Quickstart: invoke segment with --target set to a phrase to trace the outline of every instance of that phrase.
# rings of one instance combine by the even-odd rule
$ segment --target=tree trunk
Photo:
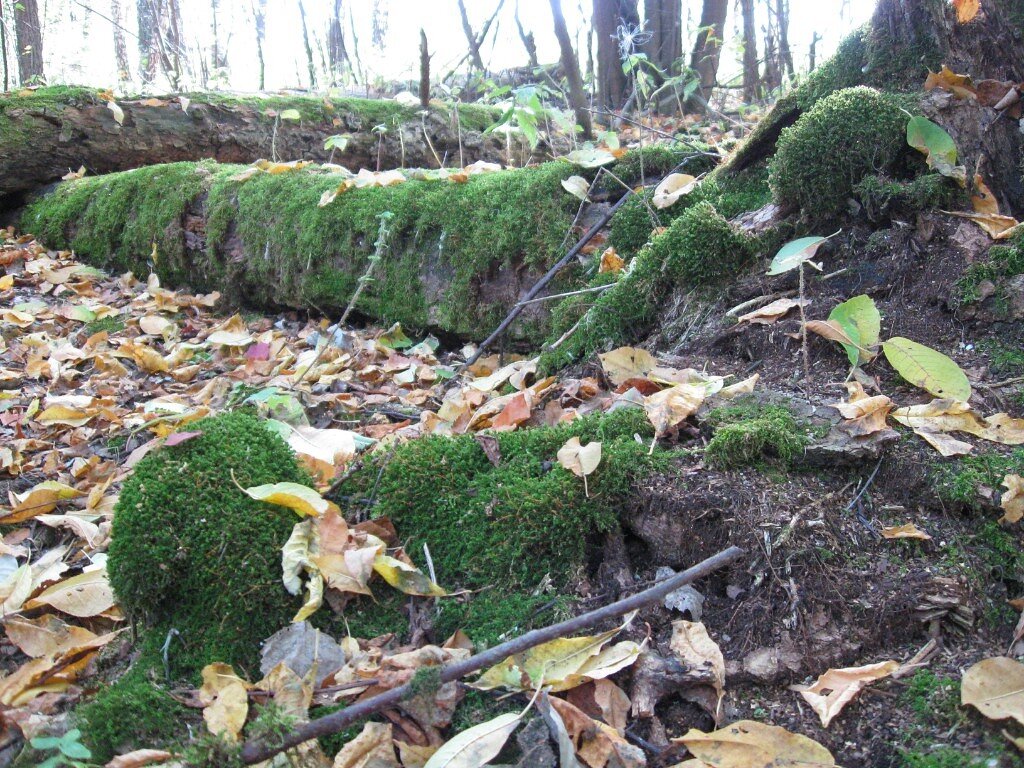
[[[117,100],[124,115],[123,124],[116,123],[106,101],[94,92],[82,88],[70,96],[46,99],[43,91],[4,100],[0,109],[0,135],[10,139],[0,139],[0,210],[18,206],[25,195],[84,165],[92,175],[161,163],[212,158],[222,162],[245,163],[271,157],[273,144],[278,157],[326,162],[331,151],[323,149],[326,137],[344,132],[353,135],[345,151],[335,160],[353,169],[376,167],[378,138],[371,128],[388,117],[389,129],[380,148],[383,167],[398,168],[404,153],[406,167],[437,167],[435,157],[424,137],[424,125],[416,109],[397,107],[394,102],[339,98],[326,106],[323,99],[311,97],[280,97],[257,101],[220,95],[210,103],[204,103],[201,95],[191,94],[187,114],[175,96],[162,97],[165,104],[153,106],[134,100]],[[465,162],[499,161],[505,153],[501,139],[481,132],[499,114],[482,118],[477,110],[460,112],[461,144]],[[438,156],[456,157],[461,146],[454,116],[446,108],[432,108],[425,119],[425,129]],[[303,119],[283,122],[274,130],[274,118],[267,115],[267,110],[279,111],[298,108]]]
[[[577,56],[568,33],[561,5],[561,0],[550,0],[555,32],[560,48],[560,59],[569,87],[569,97],[570,105],[574,112],[577,124],[582,127],[584,139],[592,139],[592,123]]]
[[[740,0],[743,24],[743,97],[745,102],[749,104],[757,101],[760,97],[760,77],[757,53],[757,44],[754,0]]]
[[[606,110],[612,111],[620,109],[625,104],[629,83],[623,71],[623,64],[620,46],[620,28],[633,30],[639,25],[639,19],[636,0],[593,0],[593,25],[597,39],[597,55],[598,105]]]
[[[424,29],[420,28],[420,75],[419,92],[420,104],[423,109],[428,109],[430,101],[430,55],[428,45],[428,40]]]
[[[728,0],[703,0],[702,12],[699,26],[700,31],[697,37],[691,58],[691,66],[697,74],[699,82],[698,99],[694,100],[696,109],[703,111],[706,107],[716,83],[726,19],[729,4]]]
[[[118,74],[118,82],[123,84],[131,81],[130,65],[124,27],[124,15],[121,0],[111,0],[111,18],[113,22],[113,34],[115,58]]]
[[[515,9],[515,20],[519,36],[527,53],[529,65],[531,69],[535,69],[539,67],[539,63],[535,38],[533,32],[527,32],[522,23],[519,16],[519,6],[517,1]]]
[[[14,7],[15,31],[16,37],[20,80],[22,84],[38,83],[44,80],[42,31],[37,0],[18,0]]]
[[[780,70],[786,72],[791,82],[795,80],[796,74],[791,50],[788,39],[789,21],[789,0],[776,0],[775,13],[779,38]]]
[[[328,31],[328,59],[330,71],[330,85],[335,86],[339,85],[342,81],[345,68],[350,65],[349,57],[346,49],[342,27],[343,9],[342,0],[334,0],[333,9]]]
[[[158,43],[159,30],[155,0],[137,0],[137,12],[139,64],[140,78],[144,84],[152,83],[155,79],[160,65],[160,49]]]
[[[265,76],[266,66],[264,48],[266,36],[266,13],[268,0],[253,0],[252,4],[252,8],[256,38],[258,69],[258,73],[259,90],[265,90]]]
[[[301,23],[304,47],[306,55],[310,90],[315,90],[317,86],[316,69],[314,60],[312,47],[310,41],[305,9],[303,0],[298,0],[298,6]]]
[[[642,46],[650,61],[658,67],[668,78],[679,73],[679,66],[682,55],[682,0],[644,0],[645,30],[652,37]]]
[[[3,69],[3,91],[6,92],[10,90],[11,86],[11,81],[8,56],[7,41],[7,31],[3,0],[0,0],[0,56]]]
[[[468,42],[471,65],[480,71],[484,71],[485,68],[480,51],[480,43],[478,42],[469,20],[465,4],[463,0],[458,0],[458,6],[463,30]]]

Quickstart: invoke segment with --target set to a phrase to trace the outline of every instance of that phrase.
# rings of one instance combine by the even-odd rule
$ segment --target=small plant
[[[38,768],[55,768],[59,766],[73,766],[77,768],[87,768],[93,764],[81,761],[91,759],[92,753],[88,748],[80,742],[81,732],[78,728],[69,731],[62,736],[36,737],[30,740],[30,744],[33,749],[42,752],[53,752],[53,754],[40,763]]]

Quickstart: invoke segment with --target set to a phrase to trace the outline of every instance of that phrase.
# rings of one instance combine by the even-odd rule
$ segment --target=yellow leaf
[[[604,372],[610,381],[617,386],[632,378],[642,377],[652,370],[657,367],[657,362],[649,352],[643,349],[628,347],[622,347],[599,355]]]
[[[174,757],[173,753],[164,750],[154,749],[140,749],[115,757],[105,765],[105,768],[141,768],[145,766],[167,762]]]
[[[883,527],[881,532],[884,539],[895,539],[908,538],[924,540],[931,540],[932,537],[912,523],[908,523],[900,526]]]
[[[953,5],[956,10],[958,22],[962,24],[972,21],[978,13],[980,8],[980,0],[953,0]]]
[[[29,490],[20,494],[14,494],[16,504],[9,515],[0,518],[3,524],[10,524],[24,521],[52,511],[59,501],[79,497],[85,494],[70,486],[56,481],[44,481],[34,486]]]
[[[1024,517],[1024,478],[1017,474],[1009,474],[1004,477],[1002,484],[1007,490],[1001,496],[1001,507],[1005,512],[999,523],[1017,523]]]
[[[768,325],[776,322],[787,314],[794,308],[800,306],[800,302],[789,298],[782,298],[776,300],[761,308],[737,317],[738,323],[747,322]]]
[[[346,743],[334,758],[333,768],[402,768],[396,759],[392,740],[392,724],[368,722],[356,738]]]
[[[236,675],[232,667],[226,664],[218,662],[206,666],[202,671],[202,686],[199,692],[199,700],[204,706],[203,716],[210,733],[232,742],[238,741],[248,714],[248,684]]]
[[[982,418],[964,401],[948,399],[936,399],[929,403],[896,409],[891,414],[893,419],[917,431],[937,433],[944,432],[965,432],[989,441],[1010,445],[1024,445],[1024,419],[1015,419],[1004,413],[996,414],[987,418]]]
[[[961,704],[974,706],[986,717],[993,720],[1012,718],[1024,725],[1024,665],[1011,658],[1003,657],[993,657],[980,661],[971,667],[964,673],[961,684]]]
[[[35,658],[60,653],[95,639],[97,635],[82,627],[68,624],[53,614],[46,614],[35,619],[31,619],[16,615],[7,616],[3,621],[4,629],[9,639],[20,649],[29,656]]]
[[[87,423],[97,415],[80,409],[61,405],[55,405],[47,408],[37,415],[36,420],[43,424],[57,424],[76,427],[81,426]]]
[[[522,717],[522,713],[506,713],[460,733],[440,747],[426,763],[425,768],[479,768],[485,765],[498,755],[508,738],[518,725]]]
[[[854,436],[860,436],[869,435],[887,429],[887,416],[894,407],[890,398],[884,395],[868,396],[859,382],[854,381],[846,383],[849,394],[849,400],[831,405],[847,420],[839,426],[842,430]]]
[[[930,91],[937,88],[951,92],[959,99],[976,98],[977,92],[969,76],[955,73],[944,64],[939,73],[929,72],[924,85],[924,91]]]
[[[586,477],[595,471],[600,463],[602,456],[602,444],[598,442],[592,442],[582,446],[578,437],[571,437],[557,453],[557,459],[561,466],[570,471],[578,477],[583,477],[586,484]]]
[[[692,176],[687,174],[673,173],[665,177],[657,186],[651,201],[654,207],[660,209],[668,208],[677,202],[679,198],[689,193],[696,186],[697,180]]]
[[[614,247],[608,247],[602,254],[599,269],[599,273],[611,273],[616,274],[620,272],[625,265],[625,261],[618,255]]]
[[[391,586],[406,594],[422,596],[432,596],[439,597],[448,594],[443,589],[433,582],[419,570],[395,558],[381,554],[376,556],[373,566],[374,570]]]
[[[0,277],[0,292],[9,290],[13,287],[14,283],[14,275],[7,274]]]
[[[325,499],[312,488],[289,482],[283,482],[274,484],[267,484],[248,488],[243,490],[251,498],[291,509],[301,516],[319,517],[331,507],[331,503]]]
[[[999,216],[999,206],[996,197],[985,183],[981,174],[975,174],[974,179],[975,194],[971,195],[972,206],[977,214]]]
[[[644,407],[649,420],[655,428],[657,439],[695,413],[703,402],[707,391],[705,387],[691,384],[680,384],[655,393],[644,398]]]
[[[889,676],[900,666],[897,661],[887,661],[853,668],[830,669],[819,677],[811,687],[791,686],[791,690],[799,692],[821,719],[822,724],[825,728],[859,692],[870,683]]]
[[[969,400],[972,393],[971,386],[963,370],[950,358],[934,349],[902,337],[892,337],[882,344],[884,354],[889,363],[904,379],[940,398],[953,398],[965,401]]]
[[[755,766],[769,768],[796,766],[803,768],[833,768],[837,765],[830,752],[818,743],[804,736],[792,733],[783,728],[754,721],[739,721],[711,733],[705,733],[693,728],[682,739],[673,740],[683,743],[696,758],[717,768],[751,768]]]
[[[62,612],[81,618],[95,617],[108,611],[116,604],[105,567],[88,571],[60,582],[48,588],[26,603],[26,608],[34,608],[44,605],[48,605]]]
[[[714,687],[717,698],[715,708],[710,713],[718,723],[721,713],[721,702],[724,695],[725,677],[725,661],[720,648],[710,636],[703,623],[679,620],[672,622],[673,632],[669,647],[688,669],[710,669],[714,674],[715,680]]]
[[[946,214],[968,219],[975,223],[994,239],[999,240],[1009,239],[1024,231],[1024,226],[1011,216],[994,213],[973,213],[942,211]]]

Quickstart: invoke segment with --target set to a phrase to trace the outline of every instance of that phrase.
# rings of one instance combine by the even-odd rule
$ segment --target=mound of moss
[[[302,602],[285,591],[281,577],[281,550],[297,519],[292,511],[255,501],[238,489],[270,482],[309,482],[288,446],[253,416],[243,413],[230,413],[190,423],[189,430],[203,433],[174,447],[159,448],[141,460],[123,488],[115,510],[108,564],[111,584],[123,610],[161,640],[171,628],[179,633],[171,642],[169,657],[176,674],[193,674],[209,662],[222,661],[248,671],[254,670],[260,642],[288,623]]]
[[[981,299],[980,287],[983,282],[990,281],[998,285],[1002,279],[1024,274],[1024,232],[1017,235],[1005,245],[998,245],[990,248],[987,260],[970,265],[958,283],[959,300],[964,303],[970,303]]]
[[[579,202],[562,188],[561,181],[579,171],[567,162],[553,162],[534,167],[472,176],[463,184],[413,179],[391,187],[351,189],[324,207],[319,204],[323,194],[338,187],[343,177],[313,169],[277,174],[261,173],[239,181],[240,167],[206,162],[168,164],[67,182],[28,208],[21,225],[50,247],[73,250],[96,266],[145,274],[152,268],[167,286],[189,285],[196,290],[220,290],[232,301],[256,306],[310,308],[331,312],[346,307],[374,251],[381,213],[392,213],[390,248],[356,308],[368,317],[420,330],[429,327],[472,339],[499,322],[520,296],[514,281],[498,280],[499,271],[508,270],[529,284],[560,257]],[[529,313],[512,331],[525,339],[546,332],[544,313]],[[578,267],[562,272],[551,290],[568,289],[579,282]]]
[[[783,130],[778,141],[775,155],[770,162],[769,182],[778,203],[798,207],[810,218],[823,218],[843,213],[856,185],[866,176],[877,173],[902,171],[910,157],[906,140],[907,110],[914,107],[914,101],[908,97],[881,92],[867,87],[855,87],[841,90],[822,99],[800,117],[793,126]]]
[[[439,600],[434,632],[440,640],[460,627],[477,643],[491,645],[506,633],[519,633],[535,623],[549,624],[567,609],[567,598],[559,596],[584,569],[596,534],[616,527],[619,511],[631,495],[635,482],[646,473],[668,466],[668,454],[660,451],[649,457],[647,447],[633,437],[649,438],[652,431],[642,409],[628,409],[606,416],[589,416],[569,425],[495,434],[501,458],[495,467],[472,435],[425,438],[398,446],[390,460],[383,454],[376,463],[370,462],[339,489],[337,499],[346,509],[358,508],[376,487],[374,514],[390,516],[409,552],[417,558],[428,545],[439,583],[449,591],[470,590],[471,594]],[[366,599],[347,609],[345,616],[354,634],[369,637],[402,625],[399,600],[387,600],[376,606]],[[571,436],[602,443],[602,463],[588,479],[589,496],[585,495],[583,480],[557,464],[556,453]]]
[[[908,217],[923,211],[935,209],[952,209],[961,203],[966,194],[953,180],[938,173],[928,173],[908,181],[895,180],[882,175],[868,175],[855,185],[853,191],[869,219],[875,221],[899,216]]]
[[[787,468],[800,458],[810,439],[792,413],[786,407],[741,401],[732,405],[714,409],[708,415],[708,424],[714,431],[705,453],[707,465],[717,469],[730,469],[773,462]]]
[[[712,203],[705,200],[691,205],[633,259],[627,273],[595,299],[590,295],[571,297],[556,310],[552,338],[557,338],[578,323],[578,327],[561,346],[542,355],[542,368],[549,372],[600,351],[634,341],[650,328],[664,299],[674,287],[694,288],[713,285],[735,275],[751,262],[758,249],[758,240],[738,232],[716,209]]]

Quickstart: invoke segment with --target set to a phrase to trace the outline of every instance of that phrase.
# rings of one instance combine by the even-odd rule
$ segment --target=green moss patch
[[[338,502],[345,508],[357,510],[377,482],[375,515],[389,515],[412,556],[418,558],[428,545],[439,582],[449,591],[470,590],[471,594],[439,600],[434,632],[440,640],[461,627],[477,643],[492,645],[507,633],[524,632],[535,623],[548,624],[566,613],[570,607],[558,598],[585,566],[595,534],[615,528],[621,505],[627,501],[638,477],[667,465],[668,455],[658,452],[648,457],[646,447],[634,439],[634,433],[647,438],[651,430],[643,412],[632,408],[604,417],[590,416],[570,425],[496,434],[502,460],[494,467],[474,436],[424,438],[398,447],[390,458],[383,454],[339,489]],[[575,434],[583,442],[602,441],[602,464],[589,479],[590,497],[585,496],[583,481],[556,463],[556,452]],[[382,604],[377,608],[362,599],[361,631],[365,637],[395,628],[397,606]]]
[[[942,501],[955,507],[979,510],[983,507],[984,499],[981,492],[985,489],[1000,491],[1003,478],[1008,474],[1024,474],[1024,448],[1018,448],[1007,454],[992,452],[987,452],[961,458],[937,465],[932,473],[937,494]]]
[[[957,285],[960,302],[969,303],[977,301],[981,298],[980,287],[983,282],[990,281],[998,286],[999,282],[1006,278],[1024,274],[1024,233],[1016,236],[1006,245],[1000,245],[990,248],[987,260],[970,265]]]
[[[114,515],[108,565],[111,584],[125,612],[161,639],[172,628],[180,633],[172,640],[169,655],[174,673],[193,674],[209,662],[223,661],[248,671],[255,670],[260,642],[288,623],[302,602],[285,591],[281,577],[281,549],[297,520],[294,512],[252,500],[239,489],[270,482],[308,482],[287,445],[255,418],[243,413],[231,413],[195,422],[188,429],[204,433],[177,446],[158,449],[141,460],[123,488]]]
[[[740,402],[733,405],[712,410],[708,416],[708,423],[714,431],[705,453],[707,465],[717,469],[731,469],[770,462],[787,467],[796,462],[801,456],[810,439],[792,413],[783,406],[763,405],[753,402]]]
[[[780,135],[776,153],[770,162],[770,185],[779,204],[797,206],[809,217],[818,219],[842,214],[855,186],[866,176],[880,172],[905,172],[911,157],[906,141],[907,109],[914,107],[914,100],[864,87],[840,90],[822,99]]]
[[[868,175],[854,186],[853,193],[870,219],[875,220],[897,216],[909,217],[921,212],[934,209],[951,209],[964,202],[965,193],[953,180],[936,173],[928,173],[908,181],[895,180],[882,175]]]

